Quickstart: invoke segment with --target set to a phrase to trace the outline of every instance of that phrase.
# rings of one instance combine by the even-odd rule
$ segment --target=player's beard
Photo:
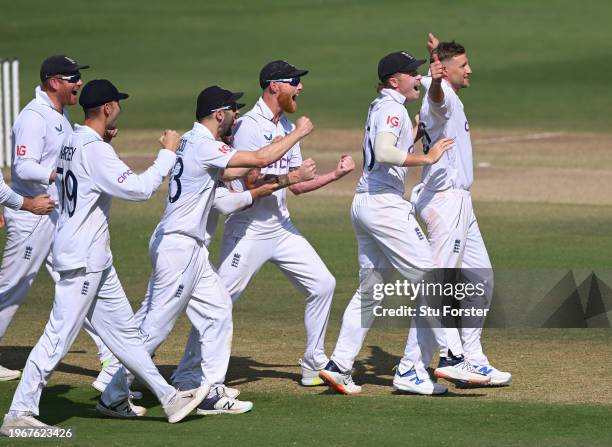
[[[225,114],[224,118],[220,126],[220,128],[219,137],[223,140],[228,139],[226,138],[231,137],[233,124],[234,122],[234,118],[229,114]]]
[[[297,109],[297,104],[292,95],[285,92],[281,92],[278,98],[278,102],[283,112],[288,113],[294,113]]]

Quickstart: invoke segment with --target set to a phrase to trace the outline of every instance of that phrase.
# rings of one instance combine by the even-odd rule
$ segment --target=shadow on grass
[[[23,369],[33,346],[3,346],[0,350],[0,364],[10,369]],[[60,362],[55,371],[79,375],[94,377],[98,375],[99,371],[86,368],[70,364]],[[68,354],[78,354],[93,355],[89,352],[84,350],[70,350]]]

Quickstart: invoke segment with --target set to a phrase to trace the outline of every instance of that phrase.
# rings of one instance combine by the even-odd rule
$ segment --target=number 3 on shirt
[[[61,212],[67,211],[69,217],[72,217],[76,209],[78,185],[78,181],[72,171],[68,170],[64,173],[63,167],[56,167],[56,175],[60,176],[61,190]]]
[[[178,157],[174,166],[172,170],[172,175],[170,179],[168,192],[169,202],[172,203],[176,202],[179,198],[181,194],[182,190],[182,186],[180,180],[184,167],[183,162],[181,157]],[[176,183],[176,189],[173,195],[173,184]]]

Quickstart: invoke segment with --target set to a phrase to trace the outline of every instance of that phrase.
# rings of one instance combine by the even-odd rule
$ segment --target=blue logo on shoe
[[[419,379],[414,368],[404,373],[400,373],[399,368],[397,370],[397,374],[399,377],[406,378],[411,376],[414,375],[414,377],[410,378],[408,381],[413,382],[417,385],[419,385],[425,382],[425,380],[423,379]]]
[[[492,373],[493,371],[493,367],[488,368],[485,366],[483,366],[479,368],[478,371],[479,372],[483,374],[488,375]]]

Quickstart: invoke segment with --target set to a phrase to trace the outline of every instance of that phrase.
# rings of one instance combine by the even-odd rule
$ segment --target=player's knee
[[[332,274],[328,272],[322,276],[318,279],[317,283],[311,292],[313,297],[325,297],[330,299],[333,295],[336,285],[336,280]]]

